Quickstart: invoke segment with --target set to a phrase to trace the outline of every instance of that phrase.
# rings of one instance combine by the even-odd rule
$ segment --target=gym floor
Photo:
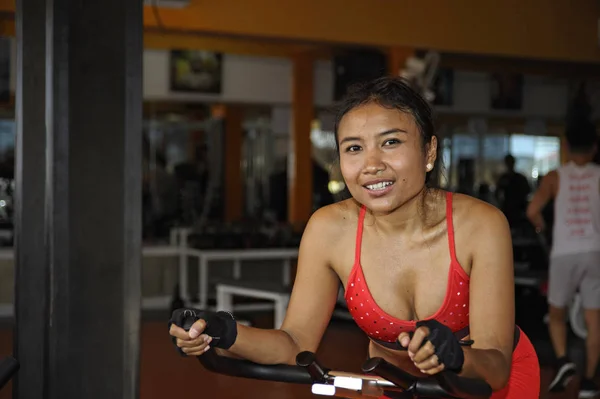
[[[204,370],[195,359],[183,358],[177,354],[169,339],[165,321],[155,315],[145,315],[142,329],[140,399],[163,399],[167,397],[200,397],[210,399],[244,399],[248,398],[275,399],[315,399],[308,386],[232,378],[213,374]],[[358,372],[366,356],[367,340],[364,335],[352,322],[342,321],[333,321],[327,331],[317,355],[320,361],[327,367],[342,370]],[[0,324],[0,357],[12,353],[12,332],[10,323],[5,322]],[[578,379],[572,381],[566,393],[549,395],[543,391],[540,398],[557,399],[572,399],[577,398]],[[533,338],[534,345],[539,346],[540,358],[543,365],[547,356],[547,340],[541,342]],[[268,327],[272,322],[269,316],[252,318],[255,326]],[[542,386],[546,387],[551,376],[548,368],[542,368]],[[10,386],[6,386],[0,393],[0,399],[12,399]]]

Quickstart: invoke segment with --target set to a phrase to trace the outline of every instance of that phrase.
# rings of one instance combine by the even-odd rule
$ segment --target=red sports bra
[[[410,332],[415,330],[416,321],[400,320],[386,313],[375,303],[365,280],[361,264],[361,247],[364,217],[367,209],[363,206],[360,212],[357,231],[355,254],[355,261],[348,280],[345,296],[348,309],[358,326],[372,339],[385,342],[395,342],[400,332]],[[434,319],[452,329],[455,333],[469,326],[469,277],[456,259],[452,218],[452,193],[448,192],[446,196],[446,218],[451,261],[449,271],[446,295],[443,303],[436,313],[427,319]]]

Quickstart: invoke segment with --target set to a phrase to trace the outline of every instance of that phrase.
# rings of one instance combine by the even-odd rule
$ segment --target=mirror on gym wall
[[[146,120],[144,124],[143,181],[143,206],[144,240],[149,241],[167,239],[172,228],[179,226],[203,225],[211,219],[221,219],[220,205],[222,201],[222,124],[218,119],[193,120],[180,115],[170,115]]]
[[[506,171],[505,158],[510,153],[515,159],[515,170],[525,176],[532,188],[537,186],[539,179],[551,170],[560,165],[561,147],[560,137],[548,135],[544,136],[527,134],[519,132],[510,132],[504,129],[492,129],[475,132],[460,128],[453,128],[451,133],[443,139],[442,152],[447,176],[446,187],[454,191],[462,192],[476,196],[494,204],[494,193],[499,177]]]

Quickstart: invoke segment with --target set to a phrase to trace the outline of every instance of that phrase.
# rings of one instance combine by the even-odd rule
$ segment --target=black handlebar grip
[[[418,378],[389,363],[379,356],[368,360],[362,365],[361,370],[366,373],[373,373],[382,377],[393,383],[404,390],[409,390],[417,380]]]
[[[317,362],[315,354],[309,351],[305,351],[298,354],[296,358],[296,363],[298,366],[306,368],[311,377],[315,382],[322,383],[326,381],[327,375],[327,371]]]

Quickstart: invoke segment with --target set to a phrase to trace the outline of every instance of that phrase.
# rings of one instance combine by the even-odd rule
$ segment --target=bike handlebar
[[[198,357],[199,362],[209,371],[229,376],[286,383],[321,385],[336,385],[336,377],[348,377],[355,381],[359,381],[361,387],[366,388],[374,386],[384,392],[389,391],[404,392],[413,397],[422,397],[446,399],[488,399],[492,393],[491,387],[483,380],[464,377],[449,371],[444,371],[429,377],[421,378],[414,376],[378,357],[367,360],[362,366],[362,371],[367,374],[374,374],[379,377],[331,371],[321,366],[313,353],[307,351],[299,353],[296,357],[296,366],[283,364],[277,365],[267,365],[255,363],[248,360],[219,355],[214,348],[210,348],[207,352]],[[187,332],[197,317],[193,311],[183,321],[182,326]],[[359,391],[363,388],[351,388]]]
[[[405,372],[381,358],[372,358],[363,364],[361,371],[383,377],[378,381],[384,391],[403,391],[417,397],[441,398],[450,399],[480,399],[489,398],[493,392],[490,387],[484,380],[462,377],[453,372],[445,371],[426,378],[419,378]],[[301,352],[296,358],[297,366],[287,365],[264,365],[240,359],[219,355],[213,348],[197,358],[207,370],[220,374],[237,377],[270,381],[301,384],[332,384],[336,373],[319,365],[313,353],[309,352]],[[368,376],[347,373],[343,375],[360,379]]]
[[[216,373],[230,376],[261,380],[301,384],[311,384],[315,382],[306,368],[289,365],[264,365],[252,362],[242,359],[237,359],[218,355],[215,350],[212,348],[204,354],[198,357],[198,359],[205,369]]]
[[[448,371],[444,371],[426,378],[418,378],[387,362],[382,358],[372,358],[362,365],[362,371],[368,373],[374,373],[390,381],[396,385],[403,388],[407,391],[412,391],[418,396],[422,396],[430,398],[475,399],[489,398],[492,393],[491,387],[483,380],[459,376],[458,374]]]
[[[6,357],[0,361],[0,389],[2,389],[20,368],[19,362],[15,359],[11,357]]]
[[[380,376],[390,384],[381,384],[383,390],[396,391],[400,390],[418,397],[454,399],[485,399],[491,397],[492,391],[490,387],[485,381],[471,378],[461,377],[455,373],[447,371],[442,372],[427,378],[418,378],[387,362],[383,358],[377,357],[367,360],[362,367],[363,372]],[[317,362],[314,354],[310,352],[300,352],[296,358],[296,366],[284,364],[274,365],[269,365],[254,363],[247,360],[228,357],[219,355],[213,348],[197,358],[204,368],[215,373],[236,377],[260,380],[301,384],[332,384],[336,373],[323,367]],[[348,373],[344,375],[360,379],[368,376]]]

